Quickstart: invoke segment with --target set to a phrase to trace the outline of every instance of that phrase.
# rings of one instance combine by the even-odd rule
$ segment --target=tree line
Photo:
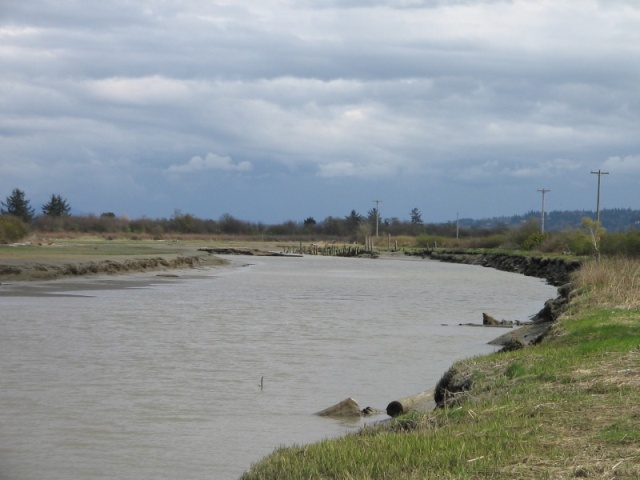
[[[627,209],[602,210],[601,217],[606,221],[596,225],[592,219],[594,212],[550,212],[545,218],[545,232],[540,232],[538,212],[529,212],[524,215],[477,220],[463,219],[441,223],[425,223],[418,208],[411,209],[408,221],[396,217],[382,218],[375,207],[363,215],[353,209],[346,216],[329,216],[319,221],[310,216],[300,221],[291,220],[272,225],[241,220],[229,214],[224,214],[218,219],[204,219],[176,210],[171,217],[156,219],[144,218],[132,219],[109,212],[98,215],[72,215],[70,203],[60,195],[54,193],[42,207],[38,216],[23,191],[15,188],[5,201],[0,202],[0,243],[14,242],[26,237],[30,232],[55,233],[63,232],[104,235],[108,238],[117,237],[165,239],[175,234],[197,236],[242,236],[248,239],[355,242],[364,243],[366,237],[374,237],[376,245],[385,245],[389,238],[402,239],[402,246],[421,248],[504,248],[582,254],[614,251],[640,255],[640,211]],[[611,230],[607,227],[607,221],[615,221]]]
[[[16,188],[1,204],[0,212],[1,216],[11,217],[38,231],[63,231],[89,233],[129,233],[156,236],[173,233],[185,234],[268,235],[274,236],[311,235],[336,237],[355,241],[360,235],[370,235],[372,227],[376,225],[387,234],[396,235],[413,235],[421,233],[423,226],[421,214],[417,208],[413,209],[409,221],[403,221],[397,218],[380,219],[377,209],[372,209],[364,216],[354,210],[344,217],[329,216],[318,222],[313,217],[309,217],[300,222],[290,220],[279,224],[271,225],[244,221],[227,214],[222,215],[218,220],[199,218],[193,215],[176,210],[171,218],[156,219],[142,218],[132,220],[126,217],[118,217],[112,212],[104,212],[98,216],[94,215],[77,216],[71,215],[71,207],[68,201],[60,195],[52,194],[48,202],[41,206],[41,214],[37,215],[24,191]]]
[[[354,209],[344,216],[329,216],[321,220],[309,217],[301,221],[289,220],[279,224],[268,225],[260,222],[243,221],[227,213],[216,220],[199,218],[191,214],[176,210],[170,218],[151,219],[147,218],[132,219],[125,217],[118,217],[112,212],[105,212],[99,215],[71,216],[71,207],[68,201],[60,195],[52,194],[48,202],[41,206],[41,214],[37,215],[24,191],[15,188],[2,204],[0,211],[6,224],[9,216],[25,225],[15,230],[22,232],[26,227],[42,232],[62,232],[145,235],[157,238],[170,234],[217,235],[236,235],[268,237],[274,238],[291,236],[357,242],[377,233],[382,237],[415,236],[428,232],[449,237],[456,234],[456,227],[451,224],[425,224],[418,208],[412,208],[407,221],[396,217],[382,218],[377,209],[372,207],[364,216]],[[501,225],[498,229],[468,228],[461,230],[464,236],[484,236],[503,229]]]

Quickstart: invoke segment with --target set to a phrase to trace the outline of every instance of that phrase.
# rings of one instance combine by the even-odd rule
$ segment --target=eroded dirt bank
[[[494,253],[472,252],[464,250],[448,250],[438,251],[431,250],[427,251],[414,253],[414,255],[427,256],[437,261],[483,266],[505,271],[546,279],[549,284],[558,287],[569,283],[571,273],[580,267],[581,263],[577,260],[560,257],[546,257],[515,255],[504,253]]]
[[[168,259],[163,257],[126,259],[122,261],[108,260],[61,264],[40,263],[17,265],[0,265],[0,280],[7,281],[50,280],[70,276],[78,276],[104,274],[120,274],[136,272],[189,268],[206,264],[217,264],[198,256],[180,256]]]

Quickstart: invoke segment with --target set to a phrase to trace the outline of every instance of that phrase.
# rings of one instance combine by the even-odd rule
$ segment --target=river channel
[[[0,296],[0,478],[4,480],[147,479],[232,479],[279,446],[307,443],[344,434],[387,416],[349,422],[316,416],[317,412],[351,396],[361,405],[384,410],[390,401],[431,388],[454,360],[494,351],[487,342],[504,332],[499,329],[461,327],[459,323],[482,322],[483,311],[501,319],[526,320],[557,292],[542,280],[485,268],[404,257],[377,260],[306,256],[296,257],[227,257],[233,265],[189,273],[182,278],[155,280],[155,273],[146,273],[147,284],[128,288],[95,288],[96,278],[83,280],[93,287],[67,292],[63,280],[58,292],[37,296]]]

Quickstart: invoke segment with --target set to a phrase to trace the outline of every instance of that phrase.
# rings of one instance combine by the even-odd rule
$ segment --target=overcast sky
[[[597,169],[610,173],[602,178],[601,207],[640,209],[640,2],[636,0],[129,0],[0,0],[0,199],[4,201],[14,188],[21,188],[38,212],[53,193],[64,196],[77,214],[113,212],[119,216],[169,218],[177,211],[215,220],[225,213],[243,220],[270,223],[347,215],[353,209],[364,215],[379,202],[381,217],[408,220],[412,209],[418,207],[425,222],[519,214],[541,209],[541,189],[547,189],[545,210],[596,209]]]

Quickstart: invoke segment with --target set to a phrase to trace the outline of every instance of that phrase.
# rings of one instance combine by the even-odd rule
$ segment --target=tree
[[[42,211],[44,215],[52,217],[58,217],[69,216],[71,208],[67,201],[59,195],[52,194],[49,202],[42,206]]]
[[[606,231],[599,222],[588,217],[583,218],[581,226],[588,236],[590,240],[596,255],[597,259],[600,260],[600,244],[602,236],[606,233]]]
[[[418,208],[414,208],[411,212],[411,224],[415,226],[424,224],[423,223],[423,221],[421,217],[421,213]]]
[[[380,222],[379,214],[378,209],[374,207],[367,212],[367,217],[366,221],[371,225],[374,230],[376,225],[376,223]]]
[[[411,225],[411,231],[415,234],[416,232],[421,230],[421,226],[423,225],[423,221],[421,217],[421,213],[418,208],[413,208],[411,212],[411,217],[410,221]]]
[[[25,198],[25,192],[17,188],[15,188],[9,197],[6,198],[6,202],[0,202],[5,208],[0,209],[0,213],[13,215],[21,219],[26,223],[30,223],[33,218],[35,213],[34,209],[30,205],[30,201]]]
[[[361,222],[364,220],[362,216],[354,210],[352,210],[349,216],[345,216],[345,222],[347,230],[350,234],[356,233],[357,230]]]
[[[345,231],[345,227],[346,223],[345,220],[340,218],[329,216],[324,219],[322,223],[322,232],[326,235],[336,236],[340,236],[344,235]]]

